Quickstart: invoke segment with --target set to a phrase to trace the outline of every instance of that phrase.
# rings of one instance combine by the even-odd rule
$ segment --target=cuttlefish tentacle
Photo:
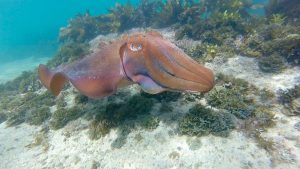
[[[178,60],[170,55],[167,50],[161,49],[162,48],[158,46],[157,48],[151,51],[149,57],[151,57],[155,62],[161,66],[161,68],[168,72],[170,74],[178,78],[185,80],[203,84],[208,85],[210,85],[210,81],[204,76],[201,76],[201,74],[198,74],[192,71],[191,71],[182,65],[180,64],[181,60]],[[159,61],[159,62],[157,61],[158,59]]]
[[[208,92],[214,85],[214,76],[211,70],[199,64],[170,42],[166,40],[157,32],[149,32],[147,33],[137,33],[130,35],[124,36],[119,40],[114,41],[108,44],[91,54],[81,60],[65,66],[61,66],[54,70],[50,70],[44,65],[39,65],[39,76],[41,81],[54,95],[58,95],[66,82],[70,81],[79,92],[89,97],[98,98],[110,95],[116,92],[118,88],[135,83],[139,84],[144,91],[153,94],[162,92],[167,90],[176,91],[189,91]]]
[[[171,56],[172,56],[177,60],[180,65],[188,70],[197,74],[200,76],[204,77],[210,84],[212,87],[214,84],[214,76],[213,72],[209,69],[198,63],[190,57],[183,52],[183,51],[173,44],[167,41],[164,41],[162,42],[166,44],[162,44],[161,46],[165,46],[166,48],[165,50],[169,51]]]

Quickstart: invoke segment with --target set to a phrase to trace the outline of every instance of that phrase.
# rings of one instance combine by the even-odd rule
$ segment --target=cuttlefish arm
[[[138,33],[126,36],[121,39],[103,47],[97,51],[81,60],[65,66],[61,66],[53,70],[49,70],[45,65],[39,65],[39,77],[44,86],[50,90],[54,95],[58,95],[66,82],[70,81],[79,92],[87,96],[94,98],[98,98],[110,95],[116,92],[117,88],[135,83],[139,84],[144,91],[153,94],[159,93],[167,90],[172,91],[185,91],[206,92],[212,89],[214,85],[214,76],[212,71],[199,64],[170,42],[166,40],[159,34],[155,32],[150,32],[146,33]]]
[[[155,94],[166,90],[175,91],[185,91],[206,92],[212,89],[214,85],[214,75],[212,71],[196,62],[177,47],[157,33],[153,32],[150,32],[146,34],[137,34],[127,38],[126,43],[120,48],[120,53],[125,72],[128,77],[141,86],[144,91]]]

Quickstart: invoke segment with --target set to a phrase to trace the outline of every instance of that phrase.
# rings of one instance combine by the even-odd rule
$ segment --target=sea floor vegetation
[[[243,131],[248,136],[255,139],[260,146],[268,151],[272,151],[276,145],[270,140],[264,138],[261,132],[266,131],[276,125],[276,115],[273,110],[276,105],[282,105],[285,116],[300,116],[300,84],[296,85],[291,89],[272,92],[267,89],[261,89],[244,80],[222,74],[216,75],[216,85],[213,90],[205,94],[166,92],[155,95],[150,95],[134,88],[135,93],[128,91],[133,89],[125,89],[112,96],[99,100],[94,100],[81,95],[68,85],[59,97],[55,98],[41,86],[35,70],[22,73],[19,77],[4,84],[0,84],[0,124],[5,122],[8,127],[17,126],[23,123],[46,126],[50,129],[37,136],[35,142],[27,146],[32,147],[45,144],[45,150],[49,148],[46,142],[47,132],[62,129],[72,121],[82,118],[89,122],[87,135],[92,140],[97,140],[105,137],[112,131],[116,131],[118,137],[111,144],[111,148],[121,148],[132,131],[140,130],[153,131],[163,123],[172,120],[176,127],[172,133],[191,138],[212,135],[220,137],[228,137],[232,131]],[[189,55],[199,62],[205,63],[220,58],[225,59],[239,55],[255,58],[261,71],[270,75],[277,74],[290,67],[299,67],[300,61],[300,24],[294,20],[299,20],[300,12],[298,0],[283,1],[271,0],[265,8],[266,16],[255,16],[248,12],[256,5],[246,0],[231,0],[227,1],[217,0],[204,1],[184,0],[169,1],[153,0],[142,0],[136,7],[129,2],[124,5],[118,4],[106,14],[92,17],[88,12],[77,16],[71,19],[68,26],[60,30],[59,40],[61,41],[61,46],[57,53],[47,64],[51,67],[77,60],[90,52],[89,42],[100,34],[105,35],[111,33],[123,34],[133,28],[140,27],[151,29],[170,27],[175,31],[174,42]],[[175,106],[189,107],[183,112]],[[136,140],[142,140],[144,136],[136,134]],[[169,158],[177,158],[177,153],[171,153]],[[191,140],[188,144],[194,144]]]

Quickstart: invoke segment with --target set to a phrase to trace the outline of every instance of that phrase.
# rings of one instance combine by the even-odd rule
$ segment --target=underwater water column
[[[9,79],[15,77],[23,71],[32,69],[37,66],[38,63],[45,62],[56,53],[59,45],[58,38],[59,29],[67,25],[69,20],[76,15],[85,13],[88,9],[91,15],[97,15],[107,13],[107,9],[114,7],[116,3],[127,3],[127,0],[112,0],[108,1],[94,0],[63,0],[59,1],[47,0],[39,1],[41,0],[0,0],[0,69],[3,73],[0,73],[0,83],[5,78]],[[2,71],[6,69],[6,73]]]

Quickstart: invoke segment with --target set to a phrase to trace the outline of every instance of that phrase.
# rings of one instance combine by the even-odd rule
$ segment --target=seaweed
[[[22,74],[13,80],[12,80],[0,85],[0,93],[10,92],[11,93],[15,92],[19,93],[34,92],[40,89],[43,86],[39,83],[40,82],[36,80],[38,76],[36,71],[23,71]]]
[[[79,14],[74,18],[69,21],[69,25],[65,28],[63,28],[60,30],[59,39],[61,42],[73,42],[82,43],[87,42],[95,37],[99,34],[100,30],[98,27],[98,22],[96,17],[92,17],[89,13],[88,11],[84,14]]]
[[[0,124],[5,121],[7,120],[7,116],[4,112],[0,112]]]
[[[285,15],[287,18],[288,19],[292,21],[293,20],[296,18],[300,19],[299,18],[300,14],[300,5],[298,0],[270,0],[266,7],[265,6],[266,15],[269,17],[275,14],[278,14]]]
[[[225,111],[222,111],[218,112],[211,109],[205,107],[199,104],[198,104],[189,110],[189,111],[179,122],[179,132],[186,135],[193,136],[202,136],[206,135],[211,134],[218,136],[227,137],[232,129],[235,128],[234,119],[233,115]]]
[[[184,25],[184,23],[178,30],[176,34],[178,40],[186,35],[196,40],[201,40],[205,42],[220,45],[228,38],[233,38],[240,34],[244,35],[253,31],[255,27],[256,20],[249,14],[247,10],[252,4],[246,1],[232,0],[225,2],[221,0],[212,0],[214,1],[209,1],[199,2],[201,3],[196,5],[200,8],[198,8],[198,12],[193,13],[198,16],[193,22],[189,22]],[[253,22],[250,26],[249,21]]]
[[[151,130],[152,130],[156,129],[159,125],[160,120],[158,119],[159,118],[152,115],[143,115],[145,116],[141,116],[139,121],[138,122],[139,126],[144,129]]]
[[[111,128],[114,126],[110,121],[103,119],[105,120],[94,120],[90,123],[89,128],[89,138],[92,140],[96,140],[104,136],[109,133]]]
[[[111,147],[113,148],[117,148],[118,149],[122,147],[122,146],[126,144],[128,135],[130,132],[130,128],[126,127],[122,127],[124,128],[119,129],[117,132],[118,137],[111,143]]]
[[[8,118],[7,116],[7,121],[6,123],[8,127],[15,126],[22,124],[24,121],[25,123],[26,118],[27,108],[23,107],[19,108],[17,108],[16,111],[11,112],[7,114]]]
[[[285,62],[283,58],[279,55],[275,53],[270,56],[264,57],[259,58],[258,63],[260,70],[264,71],[262,72],[273,73],[277,73],[282,71],[285,67]]]
[[[207,94],[206,95],[205,97],[209,105],[220,109],[224,109],[227,110],[239,118],[244,119],[250,116],[253,112],[254,106],[251,99],[247,97],[248,92],[251,90],[252,86],[251,86],[245,81],[241,79],[233,78],[232,76],[228,76],[221,74],[217,74],[217,85],[214,90]]]
[[[120,102],[116,103],[115,102],[109,103],[103,107],[101,107],[96,111],[96,115],[90,126],[89,134],[91,139],[98,139],[103,136],[109,133],[110,129],[117,128],[121,131],[124,127],[129,128],[140,127],[146,129],[154,129],[158,126],[159,120],[155,117],[149,114],[152,109],[154,102],[151,98],[147,98],[140,95],[134,95],[124,102]]]
[[[44,130],[46,129],[42,129],[40,132],[35,134],[35,138],[34,138],[33,142],[25,146],[25,147],[30,148],[36,147],[38,146],[42,146],[43,151],[46,152],[48,151],[50,146],[49,143],[49,139],[47,133],[48,132]]]
[[[257,108],[254,112],[254,115],[255,125],[260,128],[265,128],[263,129],[274,126],[275,124],[274,117],[274,113],[272,112],[267,108],[263,107],[261,107]]]
[[[75,104],[83,104],[88,103],[89,99],[88,97],[81,94],[79,94],[75,96]]]
[[[273,14],[270,18],[270,22],[271,24],[275,24],[282,25],[285,21],[286,17],[285,19],[284,15],[280,14]]]
[[[111,9],[109,9],[109,13],[108,16],[110,16],[111,20],[109,24],[113,25],[115,33],[116,32],[123,32],[132,28],[137,27],[142,27],[155,26],[155,23],[164,5],[162,1],[158,0],[152,0],[148,1],[146,0],[142,0],[137,6],[133,6],[130,1],[123,5],[117,3],[115,7]]]
[[[28,117],[26,118],[26,122],[32,125],[40,125],[45,121],[51,117],[51,115],[49,107],[45,106],[43,106],[39,108],[34,108],[29,111],[28,113]]]
[[[65,101],[64,93],[61,94],[57,97],[55,101],[56,103],[57,108],[62,108],[66,106],[67,104]]]
[[[296,85],[294,88],[286,90],[280,90],[279,92],[279,96],[278,100],[284,107],[283,113],[290,116],[299,115],[300,115],[300,85]]]
[[[84,115],[84,111],[78,106],[76,106],[69,109],[64,108],[60,108],[53,113],[50,122],[50,127],[55,130],[61,129],[62,128],[69,122],[77,119],[82,116],[83,113]]]
[[[34,93],[29,92],[22,98],[17,97],[11,100],[8,104],[6,108],[9,112],[8,114],[7,112],[7,125],[10,126],[15,126],[27,121],[31,124],[37,125],[42,123],[44,121],[49,117],[49,113],[46,109],[48,108],[49,110],[48,106],[52,106],[55,104],[54,97],[48,92],[38,95]]]
[[[79,59],[88,54],[90,52],[88,51],[89,47],[88,44],[84,43],[77,43],[69,42],[71,43],[66,43],[61,46],[57,53],[52,59],[48,61],[47,65],[51,67],[55,67],[59,65],[69,63]]]
[[[168,26],[176,23],[183,22],[187,22],[196,15],[197,15],[198,11],[199,11],[198,8],[196,1],[192,0],[175,0],[177,1],[168,0],[164,5],[159,15],[158,24],[161,27]]]
[[[141,96],[143,96],[147,98],[153,98],[159,101],[160,102],[164,102],[162,101],[168,102],[172,102],[176,101],[182,97],[182,93],[178,92],[174,92],[166,91],[158,94],[152,95],[154,94],[149,94],[145,92],[142,91],[141,94]]]
[[[279,96],[278,99],[279,103],[283,104],[285,106],[289,106],[292,102],[295,99],[300,97],[300,85],[295,85],[297,86],[293,86],[295,87],[287,90],[279,90],[278,92]]]
[[[120,32],[127,30],[134,27],[135,24],[137,24],[137,16],[135,13],[135,9],[131,4],[129,0],[125,5],[122,5],[117,3],[115,7],[109,10],[109,13],[113,16],[114,20],[113,23],[118,26],[117,31]]]

